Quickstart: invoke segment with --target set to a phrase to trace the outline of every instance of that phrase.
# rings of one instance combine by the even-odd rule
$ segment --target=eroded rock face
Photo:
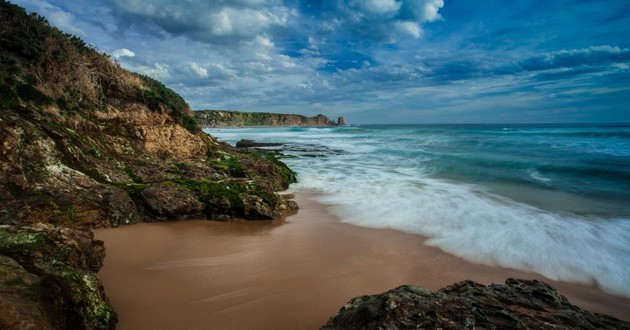
[[[286,166],[271,156],[260,157],[255,151],[241,152],[202,132],[185,100],[158,81],[127,71],[100,53],[49,25],[36,15],[29,15],[20,7],[0,0],[0,22],[6,22],[0,47],[0,157],[0,224],[27,225],[38,222],[85,227],[107,227],[146,221],[176,219],[192,217],[213,218],[216,209],[227,206],[216,193],[224,192],[244,179],[250,182],[248,191],[240,191],[263,199],[263,206],[271,206],[271,212],[261,212],[281,217],[287,205],[283,202],[277,203],[276,191],[286,189],[296,176]],[[240,202],[228,204],[234,208],[220,211],[229,218],[253,218]]]
[[[322,329],[568,329],[630,329],[630,324],[607,315],[591,313],[573,305],[553,288],[544,282],[512,279],[508,279],[505,283],[486,286],[470,281],[463,281],[434,292],[418,287],[410,286],[402,286],[381,294],[357,297],[351,300],[334,315]]]
[[[94,240],[91,231],[41,224],[30,227],[18,227],[0,226],[0,329],[114,329],[118,318],[106,299],[100,280],[94,274],[102,267],[105,254],[103,242]]]

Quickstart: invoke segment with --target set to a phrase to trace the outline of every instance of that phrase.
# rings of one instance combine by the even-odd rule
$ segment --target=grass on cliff
[[[38,107],[53,105],[63,112],[90,117],[89,109],[104,109],[112,103],[122,107],[126,103],[145,103],[149,109],[156,111],[168,111],[174,120],[193,133],[199,132],[200,128],[196,122],[188,105],[179,95],[159,82],[149,77],[129,72],[124,69],[107,54],[102,54],[79,38],[61,31],[50,25],[45,18],[35,13],[28,14],[22,7],[0,0],[0,109],[16,109],[23,105]]]

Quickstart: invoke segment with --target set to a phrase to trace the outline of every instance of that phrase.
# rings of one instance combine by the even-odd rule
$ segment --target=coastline
[[[592,312],[603,312],[629,321],[630,299],[609,295],[593,286],[552,281],[538,275],[515,270],[469,263],[425,244],[421,236],[385,229],[369,229],[342,223],[308,193],[299,191],[295,197],[301,208],[298,213],[282,221],[246,222],[229,222],[185,221],[170,223],[140,224],[126,227],[96,230],[96,238],[105,241],[107,255],[104,266],[99,273],[111,302],[120,317],[119,329],[171,329],[175,328],[208,329],[255,328],[259,329],[318,328],[348,300],[359,295],[379,293],[403,284],[411,284],[435,290],[465,279],[470,279],[484,284],[503,283],[507,277],[542,280],[555,287],[574,304]]]

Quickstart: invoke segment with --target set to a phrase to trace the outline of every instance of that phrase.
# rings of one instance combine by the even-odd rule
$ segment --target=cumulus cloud
[[[195,62],[191,62],[190,64],[189,62],[189,68],[194,74],[200,78],[207,78],[208,76],[208,70]]]
[[[435,21],[441,18],[439,11],[444,5],[444,0],[357,0],[341,1],[327,0],[322,8],[329,9],[323,13],[327,20],[322,24],[325,29],[338,32],[342,31],[363,38],[389,42],[393,42],[409,38],[413,39],[422,37],[422,24]]]
[[[139,26],[143,26],[149,30],[154,31],[156,27],[162,31],[171,35],[184,35],[188,37],[206,42],[236,42],[240,40],[250,40],[273,28],[286,26],[294,13],[289,7],[284,6],[278,1],[243,0],[221,1],[203,1],[192,4],[190,2],[165,0],[110,0],[115,8],[132,23]]]
[[[170,77],[169,69],[169,65],[162,63],[155,63],[151,66],[142,65],[135,67],[131,67],[132,70],[159,80],[161,79],[165,79]]]
[[[112,52],[112,56],[117,59],[121,58],[122,57],[135,57],[136,54],[132,51],[128,49],[124,48],[120,48],[122,49],[118,49]]]

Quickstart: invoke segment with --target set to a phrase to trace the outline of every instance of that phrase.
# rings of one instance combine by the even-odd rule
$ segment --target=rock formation
[[[344,117],[343,116],[339,116],[337,121],[337,125],[341,126],[346,125],[346,122]]]
[[[200,110],[193,112],[196,120],[203,127],[250,127],[299,126],[333,126],[337,123],[322,114],[312,117],[308,117],[295,114],[283,114],[275,113],[253,112],[226,111],[218,110]]]
[[[470,281],[464,281],[433,292],[419,287],[409,286],[401,286],[381,294],[357,297],[351,300],[334,315],[322,329],[550,329],[630,329],[630,324],[607,315],[588,312],[573,305],[549,285],[539,281],[508,279],[505,283],[486,286]]]
[[[202,132],[188,105],[179,95],[153,79],[124,70],[116,62],[88,46],[80,39],[57,30],[38,14],[27,14],[23,8],[0,0],[0,329],[114,329],[117,316],[108,304],[101,285],[95,274],[103,263],[104,251],[102,242],[94,241],[86,228],[115,226],[143,221],[163,220],[196,217],[219,220],[242,219],[277,219],[297,207],[294,202],[285,200],[276,193],[295,181],[295,173],[273,155],[247,150],[239,151]]]
[[[44,222],[76,226],[101,227],[161,219],[191,218],[230,219],[234,218],[261,219],[279,218],[294,205],[283,200],[274,191],[286,189],[296,176],[281,162],[269,155],[260,155],[253,151],[240,152],[202,132],[186,102],[177,94],[151,78],[126,71],[114,61],[95,51],[78,38],[63,33],[49,25],[45,19],[35,14],[27,15],[22,8],[2,1],[0,5],[1,38],[0,47],[0,171],[0,223],[17,225]]]
[[[114,329],[117,318],[106,298],[100,280],[94,275],[103,265],[105,253],[103,242],[93,240],[93,235],[90,231],[49,225],[40,223],[31,227],[20,227],[0,226],[0,329],[12,330],[25,329]]]

